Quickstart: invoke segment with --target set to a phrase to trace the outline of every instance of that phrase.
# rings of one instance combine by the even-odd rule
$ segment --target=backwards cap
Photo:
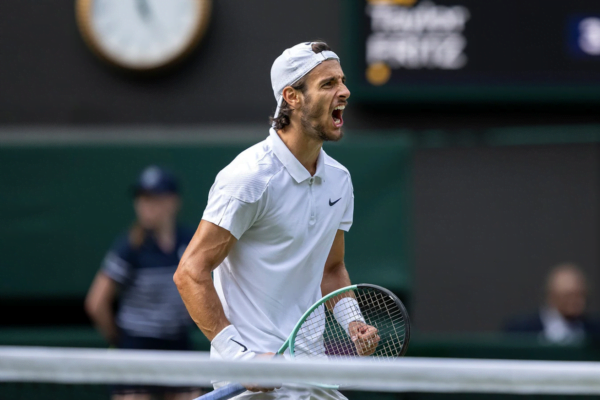
[[[312,49],[313,42],[305,42],[285,50],[274,62],[271,71],[271,78],[272,86],[277,103],[277,108],[274,115],[274,119],[278,117],[283,99],[282,94],[284,88],[295,83],[324,61],[332,59],[339,61],[339,57],[332,51],[325,50],[319,53],[315,53]]]

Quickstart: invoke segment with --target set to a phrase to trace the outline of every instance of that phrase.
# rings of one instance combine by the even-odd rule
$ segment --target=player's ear
[[[295,89],[290,86],[286,86],[283,90],[282,94],[283,98],[290,107],[291,109],[295,109],[299,107],[301,100],[301,96],[299,91]]]

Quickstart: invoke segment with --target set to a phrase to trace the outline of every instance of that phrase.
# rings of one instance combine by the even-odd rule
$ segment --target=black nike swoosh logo
[[[244,345],[240,343],[233,339],[229,339],[232,341],[236,343],[242,347],[243,347],[243,351],[241,352],[245,352],[247,351],[247,347]]]
[[[329,205],[332,206],[334,205],[342,199],[340,198],[335,201],[333,203],[330,198],[329,200]]]

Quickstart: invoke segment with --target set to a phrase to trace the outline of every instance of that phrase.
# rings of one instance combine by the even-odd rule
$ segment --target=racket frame
[[[294,347],[296,335],[301,328],[306,319],[311,315],[314,310],[323,305],[329,300],[343,293],[355,290],[361,288],[368,288],[377,290],[382,292],[389,296],[392,301],[396,304],[401,311],[405,319],[405,338],[399,357],[404,356],[408,348],[408,344],[410,340],[410,322],[407,310],[404,305],[395,294],[387,289],[377,285],[369,284],[356,284],[335,290],[322,298],[311,306],[302,316],[284,343],[277,352],[277,354],[283,354],[289,346],[291,358],[295,358],[295,349]]]

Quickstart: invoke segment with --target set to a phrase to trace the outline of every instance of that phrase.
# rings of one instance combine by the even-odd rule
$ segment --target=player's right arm
[[[212,281],[211,272],[222,263],[237,240],[229,231],[210,222],[201,220],[198,228],[181,259],[180,263],[174,277],[174,281],[192,319],[208,339],[212,341],[220,332],[231,324],[226,317],[223,308]]]
[[[226,317],[223,308],[212,281],[211,272],[221,264],[237,240],[229,231],[210,222],[201,220],[198,228],[182,257],[173,279],[187,308],[195,323],[221,354],[226,353],[229,357],[236,353],[241,358],[248,356],[253,357],[254,353],[242,347],[238,344],[240,340],[235,329]],[[269,392],[275,388],[266,388],[251,384],[245,384],[247,389],[254,392]],[[273,356],[272,352],[260,356]],[[234,343],[230,337],[237,339]],[[219,335],[218,339],[214,340]]]

